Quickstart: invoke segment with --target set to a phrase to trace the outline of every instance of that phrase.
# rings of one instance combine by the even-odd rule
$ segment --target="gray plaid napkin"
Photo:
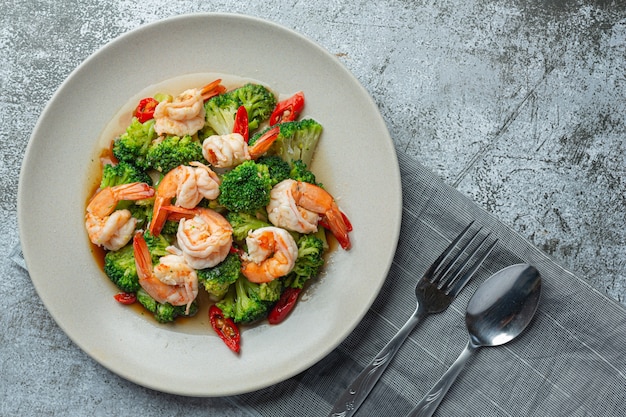
[[[399,244],[391,270],[379,296],[362,322],[337,349],[308,370],[284,382],[253,393],[224,399],[241,410],[240,416],[327,416],[340,393],[404,323],[415,308],[414,286],[417,279],[462,228],[473,220],[500,241],[475,278],[446,312],[426,318],[411,335],[359,411],[359,416],[404,416],[446,370],[462,350],[468,338],[464,323],[464,312],[468,299],[479,284],[497,270],[514,263],[527,262],[537,266],[543,277],[542,301],[534,322],[522,337],[504,346],[479,350],[467,366],[440,406],[436,416],[568,416],[626,416],[624,390],[626,383],[626,310],[593,288],[585,281],[562,268],[537,249],[409,157],[399,155],[404,197],[403,221]],[[25,267],[18,247],[9,257]],[[206,415],[222,415],[220,410],[212,409]]]
[[[447,186],[431,172],[407,156],[399,155],[403,185],[404,207],[399,246],[390,272],[379,296],[362,322],[338,348],[312,368],[285,382],[257,392],[240,396],[236,400],[265,416],[326,416],[342,390],[378,352],[403,324],[415,308],[414,286],[417,279],[462,228],[473,219],[501,240],[474,280],[446,312],[428,317],[416,328],[359,411],[360,416],[402,416],[409,412],[461,352],[468,338],[464,323],[464,311],[469,298],[479,283],[503,267],[514,263],[527,262],[539,268],[544,281],[541,305],[533,324],[521,338],[502,347],[481,349],[473,357],[440,406],[436,416],[568,416],[626,416],[624,390],[626,383],[626,310],[589,286],[586,282],[567,271],[455,190]]]

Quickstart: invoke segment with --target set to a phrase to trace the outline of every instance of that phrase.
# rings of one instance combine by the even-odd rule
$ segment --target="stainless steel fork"
[[[467,234],[473,224],[472,221],[456,238],[434,262],[418,282],[415,289],[417,301],[417,307],[413,314],[398,332],[347,388],[337,400],[329,417],[346,417],[353,416],[366,398],[405,340],[421,319],[428,315],[444,311],[466,285],[496,244],[497,240],[490,244],[467,270],[463,273],[470,261],[483,245],[489,236],[485,236],[466,256],[464,260],[458,263],[462,255],[472,244],[476,239],[481,229],[475,232],[459,250],[454,256],[450,256],[458,244]]]

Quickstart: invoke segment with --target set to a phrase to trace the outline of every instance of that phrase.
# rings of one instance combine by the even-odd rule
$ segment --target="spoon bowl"
[[[527,264],[517,264],[505,268],[494,274],[479,287],[469,301],[466,312],[466,324],[469,334],[469,340],[464,350],[443,376],[423,398],[409,414],[409,417],[426,417],[432,415],[474,351],[481,347],[499,346],[512,340],[521,334],[530,323],[538,307],[541,290],[541,277],[536,268]]]
[[[539,301],[541,286],[541,278],[536,268],[527,264],[517,264],[505,268],[496,273],[481,285],[470,299],[466,312],[466,326],[471,337],[476,345],[485,346],[497,346],[508,342],[515,338],[528,326],[536,311]]]

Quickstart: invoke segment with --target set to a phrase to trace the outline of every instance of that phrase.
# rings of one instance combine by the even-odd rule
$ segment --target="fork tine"
[[[475,221],[472,221],[449,245],[431,265],[427,271],[425,272],[424,277],[431,280],[435,273],[441,266],[443,262],[458,243],[466,234]]]
[[[447,263],[445,267],[441,268],[437,273],[437,277],[433,281],[433,283],[437,283],[437,287],[440,289],[447,287],[449,283],[457,277],[461,269],[467,264],[467,260],[460,265],[454,273],[450,274],[450,272],[464,252],[469,248],[474,241],[478,235],[482,228],[476,231],[468,240],[458,251],[454,257]],[[471,253],[469,257],[473,256]]]
[[[483,253],[476,261],[458,281],[454,282],[450,282],[449,287],[447,294],[453,297],[456,297],[469,281],[477,270],[481,266],[483,262],[489,255],[497,243],[499,239],[495,239]],[[466,263],[470,260],[487,239],[489,236],[488,234],[480,243],[476,248],[468,257]],[[460,273],[462,268],[460,268],[458,272]]]
[[[451,286],[461,274],[462,271],[467,265],[471,259],[483,243],[488,238],[489,234],[471,251],[467,255],[464,261],[461,262],[456,268],[454,272],[449,273],[453,266],[464,253],[473,243],[477,237],[481,229],[479,229],[458,252],[453,260],[449,265],[441,278],[441,282],[439,288],[444,290],[451,287]]]

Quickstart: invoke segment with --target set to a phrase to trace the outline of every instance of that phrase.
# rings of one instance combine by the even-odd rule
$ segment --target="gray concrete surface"
[[[218,415],[243,416],[227,400],[186,399],[155,393],[124,381],[93,362],[66,337],[46,312],[27,277],[6,256],[17,242],[16,199],[19,167],[31,131],[46,103],[67,75],[94,51],[117,36],[144,23],[179,14],[202,11],[237,12],[265,18],[301,32],[338,56],[371,94],[382,112],[398,150],[414,157],[544,251],[618,301],[626,304],[626,3],[615,1],[567,0],[479,0],[457,1],[360,0],[267,2],[263,1],[189,1],[167,2],[153,0],[1,1],[0,23],[0,266],[1,322],[0,343],[0,415],[116,415],[126,412],[138,415],[207,415],[213,407],[221,407]]]

